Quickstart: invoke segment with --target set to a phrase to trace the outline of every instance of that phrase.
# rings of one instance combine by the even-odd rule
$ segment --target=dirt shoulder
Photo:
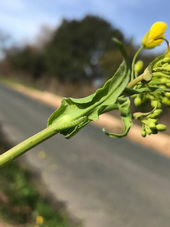
[[[129,133],[128,134],[127,138],[133,142],[152,149],[156,152],[160,153],[160,154],[170,158],[170,136],[164,133],[159,132],[159,133],[160,134],[147,136],[146,138],[143,138],[140,133],[141,131],[141,127],[137,125],[133,125]],[[13,85],[12,88],[32,98],[36,99],[49,105],[55,108],[57,108],[60,106],[62,98],[56,95],[49,92],[44,92],[31,89],[26,87],[22,85]],[[105,128],[112,133],[114,128],[114,132],[121,131],[123,127],[121,120],[107,113],[100,116],[98,121],[96,122],[92,122],[92,124],[94,124],[98,127],[103,128]]]

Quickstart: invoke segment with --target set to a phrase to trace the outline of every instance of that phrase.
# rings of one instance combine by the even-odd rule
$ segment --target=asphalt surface
[[[46,187],[54,197],[66,202],[69,211],[76,217],[82,219],[85,227],[170,227],[170,160],[152,151],[132,143],[125,139],[112,139],[108,137],[99,129],[92,125],[88,125],[77,134],[74,138],[67,140],[61,135],[57,135],[28,152],[24,156],[30,165],[42,173],[41,175]],[[45,128],[47,120],[54,109],[3,86],[0,84],[0,118],[4,129],[13,142],[18,143]]]

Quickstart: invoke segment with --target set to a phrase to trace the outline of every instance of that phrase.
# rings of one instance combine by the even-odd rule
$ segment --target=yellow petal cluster
[[[161,44],[163,40],[161,39],[155,40],[155,39],[160,37],[164,38],[165,37],[164,33],[167,27],[167,24],[163,22],[157,22],[153,24],[149,31],[145,34],[143,38],[142,43],[144,47],[144,48],[149,49],[151,49]]]

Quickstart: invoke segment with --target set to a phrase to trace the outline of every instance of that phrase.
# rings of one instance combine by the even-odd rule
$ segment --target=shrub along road
[[[24,155],[29,165],[42,173],[41,175],[47,189],[57,198],[66,202],[68,209],[74,216],[83,219],[85,227],[105,227],[103,226],[112,227],[153,227],[161,227],[159,226],[169,227],[170,219],[170,198],[169,194],[170,190],[170,160],[152,151],[130,142],[126,139],[112,139],[104,135],[102,131],[92,125],[88,125],[73,138],[67,141],[62,135],[58,135],[41,144]],[[14,143],[18,143],[46,127],[46,121],[54,109],[42,103],[31,99],[15,91],[0,85],[0,118],[5,131]]]

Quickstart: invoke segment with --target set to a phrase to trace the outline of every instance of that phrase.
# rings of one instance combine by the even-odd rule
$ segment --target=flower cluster
[[[138,107],[145,104],[149,102],[154,109],[150,112],[146,114],[140,113],[134,113],[134,118],[142,122],[142,129],[141,134],[144,138],[148,133],[148,135],[153,134],[157,134],[158,131],[166,131],[166,125],[158,124],[159,116],[162,112],[162,105],[170,107],[170,56],[169,43],[167,49],[163,55],[156,58],[145,70],[143,74],[137,75],[139,66],[139,62],[136,63],[132,68],[137,76],[136,75],[136,83],[131,83],[133,84],[132,88],[136,90],[136,94],[132,95],[134,99],[134,104]],[[142,42],[142,47],[140,50],[144,48],[149,49],[154,48],[162,43],[164,39],[168,44],[168,42],[165,38],[164,32],[168,26],[163,22],[156,22],[151,28],[144,36]]]
[[[164,131],[166,130],[166,126],[162,124],[158,124],[159,116],[162,112],[162,110],[160,109],[155,109],[149,113],[145,114],[139,113],[135,113],[134,115],[134,119],[136,119],[142,122],[142,128],[141,135],[144,137],[146,137],[147,133],[149,135],[153,134],[157,134],[159,130],[160,131]]]

